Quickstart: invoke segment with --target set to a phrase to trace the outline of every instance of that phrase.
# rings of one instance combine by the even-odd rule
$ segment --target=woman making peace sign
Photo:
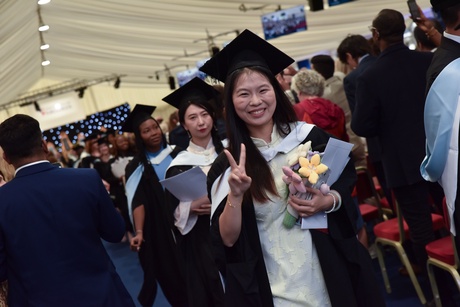
[[[384,302],[377,284],[368,252],[357,240],[353,225],[357,213],[351,195],[356,178],[352,160],[348,163],[338,180],[331,188],[336,196],[324,195],[317,190],[309,189],[313,196],[312,200],[304,200],[289,194],[287,186],[282,180],[282,169],[295,154],[299,144],[311,141],[313,148],[318,150],[327,143],[330,136],[319,128],[296,120],[295,112],[274,76],[294,61],[289,57],[247,29],[200,69],[225,83],[224,99],[229,147],[217,158],[208,174],[208,188],[212,204],[211,233],[219,269],[224,279],[226,305],[235,306],[383,306]],[[288,203],[302,216],[307,217],[322,211],[331,210],[327,217],[328,229],[302,229],[298,226],[289,229],[282,225]]]

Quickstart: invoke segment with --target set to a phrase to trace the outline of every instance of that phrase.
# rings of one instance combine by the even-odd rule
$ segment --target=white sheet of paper
[[[344,168],[350,159],[349,155],[353,146],[353,144],[336,139],[330,138],[326,146],[322,159],[322,163],[328,166],[331,172],[328,178],[326,183],[330,186],[338,179]]]
[[[206,184],[207,177],[203,172],[200,167],[193,167],[191,169],[169,178],[160,181],[164,188],[171,192],[173,195],[181,201],[192,201],[201,197],[207,194],[207,188]]]
[[[350,159],[349,155],[352,148],[353,144],[336,139],[330,138],[326,146],[321,162],[326,165],[327,165],[330,170],[330,174],[326,182],[330,187],[338,179],[344,168]],[[301,229],[324,229],[328,227],[327,220],[327,214],[323,212],[320,212],[312,216],[301,219]]]
[[[312,216],[304,218],[302,218],[301,223],[301,229],[327,229],[328,225],[327,220],[327,214],[324,212],[318,212],[318,213]]]

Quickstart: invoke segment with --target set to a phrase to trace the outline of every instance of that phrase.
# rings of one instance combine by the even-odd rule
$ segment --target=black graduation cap
[[[191,80],[167,96],[162,99],[164,101],[174,107],[179,109],[180,105],[189,101],[207,101],[216,97],[218,97],[219,93],[218,91],[204,81],[197,77],[196,77]]]
[[[286,54],[252,32],[246,29],[223,49],[203,65],[200,70],[209,75],[223,82],[229,74],[236,70],[244,67],[257,66],[262,66],[267,67],[275,76],[295,61]]]
[[[447,8],[455,5],[460,4],[460,0],[432,0],[430,1],[432,6],[435,11],[439,11],[439,10]]]
[[[98,139],[99,137],[100,132],[94,132],[90,134],[84,139],[84,143],[85,142]]]
[[[122,131],[125,132],[134,132],[135,130],[141,123],[150,118],[152,118],[151,115],[154,111],[156,108],[156,106],[152,106],[140,104],[136,104],[134,108],[128,116],[122,126]]]

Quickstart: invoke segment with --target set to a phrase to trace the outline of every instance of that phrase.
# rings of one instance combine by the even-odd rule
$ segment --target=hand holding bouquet
[[[298,146],[297,153],[288,163],[290,166],[284,166],[282,169],[284,174],[283,181],[289,186],[289,193],[296,196],[307,200],[311,199],[312,194],[306,191],[306,186],[318,189],[325,195],[329,192],[329,187],[326,183],[329,174],[328,170],[328,166],[322,163],[321,159],[322,153],[311,151],[311,141]],[[283,225],[288,228],[292,228],[295,224],[298,218],[298,213],[289,204],[283,220]]]

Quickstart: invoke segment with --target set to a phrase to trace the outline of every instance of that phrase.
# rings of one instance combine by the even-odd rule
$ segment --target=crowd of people
[[[162,99],[176,109],[167,121],[152,115],[156,107],[137,103],[119,131],[98,131],[72,144],[65,134],[61,134],[62,149],[43,141],[38,121],[26,115],[14,115],[0,124],[0,268],[1,294],[7,294],[9,306],[134,306],[133,300],[127,292],[100,240],[112,242],[126,241],[139,258],[143,273],[143,281],[137,299],[142,306],[153,306],[159,286],[171,306],[385,306],[368,248],[370,241],[355,195],[356,167],[370,167],[391,207],[396,201],[409,228],[411,245],[408,249],[415,272],[425,275],[427,255],[424,246],[435,239],[431,218],[431,212],[443,213],[442,202],[446,198],[453,235],[460,222],[458,189],[458,102],[460,91],[458,80],[460,49],[460,2],[456,0],[431,0],[433,7],[440,13],[446,28],[422,15],[416,21],[417,51],[411,50],[404,44],[405,20],[400,12],[390,9],[381,10],[371,22],[371,41],[360,35],[348,35],[337,47],[337,61],[328,53],[311,58],[311,69],[296,69],[293,59],[249,30],[245,30],[201,67],[202,72],[226,85],[210,85],[197,77]],[[347,161],[337,179],[322,189],[305,186],[304,194],[294,193],[283,177],[283,168],[298,157],[300,149],[308,145],[314,152],[322,152],[332,138],[353,144]],[[303,221],[318,215],[325,217],[321,227],[303,227]],[[284,224],[288,207],[299,217],[292,228]],[[350,69],[345,73],[337,70],[340,63]],[[442,296],[447,307],[450,297]],[[312,163],[310,173],[319,165]]]

